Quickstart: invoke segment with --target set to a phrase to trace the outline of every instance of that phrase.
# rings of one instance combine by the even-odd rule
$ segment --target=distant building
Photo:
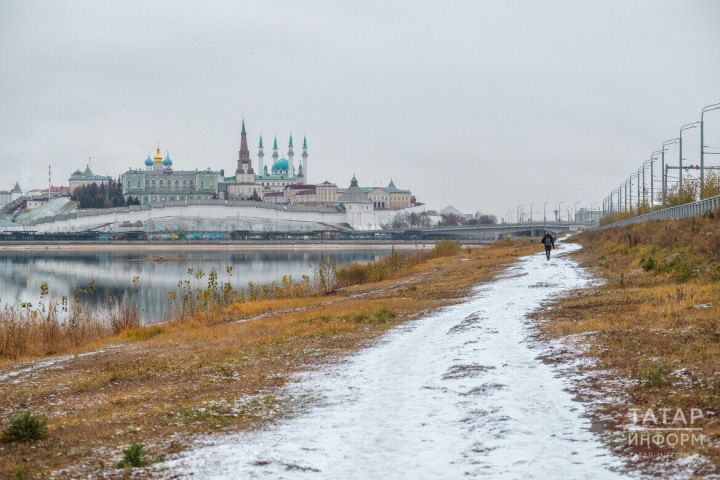
[[[589,210],[585,208],[580,208],[575,215],[575,222],[578,223],[587,223],[585,224],[599,223],[602,213],[600,210]]]
[[[374,208],[379,210],[384,209],[398,210],[408,208],[414,204],[414,198],[410,190],[397,189],[392,179],[387,187],[362,187],[361,189],[368,194],[374,205]]]
[[[329,182],[326,180],[321,183],[316,185],[316,191],[318,199],[319,204],[328,206],[337,204],[339,196],[338,192],[338,188],[336,184]]]
[[[351,225],[356,225],[362,228],[366,228],[370,229],[375,227],[375,219],[373,202],[363,190],[358,185],[358,181],[354,175],[349,186],[340,196],[338,201],[344,208],[347,213],[348,221]]]
[[[231,178],[229,182],[225,178],[227,185],[222,189],[227,191],[226,196],[229,199],[249,199],[262,200],[263,196],[263,186],[256,181],[257,177],[253,168],[247,142],[247,138],[244,120],[242,121],[241,141],[235,177]],[[262,149],[262,138],[259,143]]]
[[[84,171],[77,170],[71,174],[68,183],[69,189],[71,193],[75,191],[75,189],[85,186],[95,184],[99,186],[111,183],[112,177],[109,176],[95,175],[87,164]]]
[[[15,200],[23,196],[23,192],[21,188],[20,187],[18,182],[16,182],[16,183],[12,190],[10,191],[11,201]]]
[[[448,205],[440,211],[441,216],[442,215],[454,215],[459,217],[463,217],[466,215],[462,213],[462,212],[452,205]]]
[[[273,151],[272,156],[273,162],[269,171],[264,162],[264,154],[262,137],[260,137],[258,148],[258,154],[260,171],[255,180],[262,185],[273,190],[281,189],[289,185],[296,184],[307,184],[307,164],[308,152],[307,139],[303,138],[302,155],[302,164],[295,168],[294,159],[294,148],[292,135],[289,136],[287,158],[281,158],[278,152],[277,138],[275,137],[273,143]]]
[[[37,197],[48,198],[48,191],[51,191],[51,198],[66,197],[71,196],[70,188],[65,186],[53,186],[49,188],[51,189],[46,188],[42,189],[35,189],[28,191],[24,193],[25,196],[34,198]]]
[[[10,191],[0,191],[0,207],[4,206],[12,201],[12,195]]]
[[[265,193],[270,192],[281,192],[288,186],[306,184],[308,151],[307,138],[303,138],[302,155],[301,153],[302,163],[296,169],[294,162],[294,148],[292,135],[290,135],[288,145],[287,158],[281,158],[278,152],[277,137],[273,142],[272,164],[269,169],[264,163],[264,146],[262,136],[259,137],[258,150],[258,172],[254,170],[248,147],[245,123],[243,119],[241,133],[241,142],[235,177],[224,178],[220,190],[227,199],[264,199]],[[272,195],[271,203],[280,203],[278,195]]]
[[[46,197],[41,197],[37,196],[39,197],[33,197],[28,199],[27,201],[25,210],[30,211],[40,207],[48,203],[48,198]]]
[[[190,200],[200,200],[218,198],[219,188],[222,177],[222,172],[209,170],[179,171],[172,168],[173,162],[168,153],[163,159],[158,146],[155,156],[145,158],[145,170],[129,170],[122,175],[122,193],[126,201],[131,197],[139,200],[141,204],[150,204],[168,202],[184,202]]]

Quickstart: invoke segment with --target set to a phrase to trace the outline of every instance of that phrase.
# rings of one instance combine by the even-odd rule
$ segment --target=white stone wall
[[[275,226],[285,225],[291,230],[303,230],[321,228],[325,225],[338,226],[346,223],[357,229],[377,228],[377,222],[373,211],[355,211],[351,209],[345,212],[298,211],[246,206],[220,205],[181,205],[179,206],[154,206],[149,209],[113,209],[100,213],[79,211],[77,216],[62,220],[47,219],[42,223],[16,227],[15,230],[31,230],[41,232],[76,232],[94,229],[106,231],[122,231],[122,223],[133,224],[140,223],[164,230],[172,230],[173,225],[187,229],[192,229],[194,225],[217,225],[222,230],[232,229],[233,224],[243,229],[252,229],[253,224],[262,225],[261,230],[275,229]]]

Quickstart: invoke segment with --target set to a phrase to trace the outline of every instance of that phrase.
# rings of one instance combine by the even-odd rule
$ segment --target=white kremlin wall
[[[180,204],[165,204],[149,206],[139,206],[110,209],[76,211],[69,214],[35,220],[4,229],[43,232],[117,231],[137,230],[152,231],[228,231],[239,230],[262,231],[300,231],[323,230],[329,227],[352,228],[358,230],[378,229],[380,225],[390,223],[393,216],[406,211],[413,211],[420,207],[397,211],[371,211],[358,215],[349,204],[345,210],[328,207],[284,206],[245,201],[234,201],[211,200]]]

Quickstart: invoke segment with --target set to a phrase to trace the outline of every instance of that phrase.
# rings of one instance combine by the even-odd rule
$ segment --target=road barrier
[[[609,228],[623,226],[657,220],[675,220],[703,215],[707,213],[712,212],[720,208],[720,196],[715,196],[703,200],[677,206],[666,208],[637,216],[602,226],[601,228]]]

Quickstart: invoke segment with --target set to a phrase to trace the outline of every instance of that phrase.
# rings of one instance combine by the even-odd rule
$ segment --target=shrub
[[[657,263],[653,256],[648,256],[647,258],[643,258],[641,261],[641,265],[644,271],[648,271],[655,270],[657,267]]]
[[[30,412],[27,412],[11,421],[10,425],[4,430],[2,438],[3,442],[27,442],[42,439],[47,436],[47,431],[46,420],[44,416],[36,415]]]
[[[439,240],[435,245],[430,255],[434,258],[449,256],[455,255],[459,253],[461,249],[461,245],[460,241],[456,240]]]
[[[330,257],[322,257],[318,265],[315,270],[315,276],[317,285],[320,293],[328,294],[334,291],[336,287],[336,279],[337,269],[335,260]]]
[[[381,307],[371,311],[360,311],[351,313],[340,317],[340,320],[348,322],[347,321],[359,324],[367,324],[376,325],[388,323],[391,320],[396,317],[396,313],[393,311],[385,307]]]
[[[513,245],[512,240],[509,238],[503,238],[501,239],[496,241],[493,245],[493,246],[500,247],[508,247]]]
[[[148,465],[150,463],[146,460],[147,452],[148,454],[146,447],[142,444],[136,442],[126,449],[123,452],[122,460],[118,464],[118,468],[133,467],[140,467]]]
[[[661,362],[657,362],[647,368],[642,370],[640,375],[649,387],[660,387],[669,386],[670,382],[667,378],[669,371],[667,366]]]
[[[343,286],[364,284],[364,283],[368,282],[368,269],[366,265],[360,264],[351,264],[341,269],[336,272],[336,277],[339,284]]]

